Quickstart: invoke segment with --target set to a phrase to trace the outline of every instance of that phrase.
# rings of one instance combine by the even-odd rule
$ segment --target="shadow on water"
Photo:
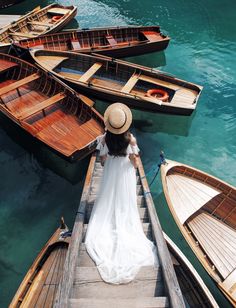
[[[71,163],[67,161],[54,152],[48,147],[38,140],[26,132],[16,124],[10,120],[4,115],[0,114],[1,127],[2,127],[10,138],[19,145],[29,152],[32,153],[37,160],[42,166],[50,169],[57,174],[62,177],[69,181],[70,183],[75,184],[79,182],[83,179],[87,169],[89,161],[89,157],[77,162]],[[8,151],[13,151],[9,154],[16,158],[23,154],[20,153],[15,153],[15,147],[11,148],[7,143]],[[4,148],[4,140],[0,142]]]
[[[133,124],[137,131],[151,133],[162,132],[170,135],[174,135],[183,136],[187,137],[193,120],[195,116],[195,112],[190,116],[169,115],[165,114],[152,113],[148,113],[134,112],[133,115],[134,119]]]
[[[145,66],[152,67],[162,67],[166,66],[166,59],[165,52],[163,51],[161,52],[155,52],[138,56],[133,57],[129,57],[122,59],[129,62],[131,62]]]

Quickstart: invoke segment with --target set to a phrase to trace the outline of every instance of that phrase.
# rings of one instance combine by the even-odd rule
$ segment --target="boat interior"
[[[103,129],[102,122],[93,109],[80,98],[61,84],[53,79],[47,74],[43,73],[27,63],[5,55],[0,55],[0,74],[1,78],[0,87],[0,108],[16,122],[22,126],[29,132],[45,143],[68,156],[75,152],[76,150],[84,148],[88,143],[92,142],[95,138],[103,133]]]
[[[141,43],[156,42],[161,41],[167,36],[161,35],[159,27],[138,27],[134,28],[130,27],[118,28],[114,28],[94,30],[78,31],[61,33],[30,39],[26,39],[19,42],[20,46],[25,47],[32,48],[37,47],[38,49],[59,50],[64,51],[89,50],[99,48],[112,48],[130,46]]]
[[[200,249],[203,256],[208,263],[211,269],[215,271],[222,281],[232,280],[232,276],[236,276],[236,189],[206,174],[186,166],[177,165],[171,168],[168,172],[166,178],[169,195],[176,215],[195,245]]]
[[[34,55],[37,61],[46,68],[53,71],[63,78],[77,82],[77,81],[85,83],[89,86],[92,85],[102,89],[108,89],[121,94],[139,97],[145,101],[158,104],[167,103],[177,104],[184,107],[193,105],[196,101],[200,88],[194,85],[169,76],[163,73],[153,72],[142,69],[142,67],[129,65],[121,61],[113,61],[112,59],[105,57],[94,57],[89,55],[48,51],[44,50],[37,50]],[[153,88],[167,92],[167,98],[164,103],[159,98],[158,94],[154,95],[147,95],[148,91]]]
[[[11,43],[14,41],[18,41],[22,39],[35,37],[46,33],[52,29],[56,27],[57,24],[61,23],[64,18],[70,14],[75,8],[72,6],[65,7],[58,4],[53,4],[42,9],[38,8],[31,14],[24,16],[16,22],[12,24],[4,30],[4,28],[0,33],[0,43]]]

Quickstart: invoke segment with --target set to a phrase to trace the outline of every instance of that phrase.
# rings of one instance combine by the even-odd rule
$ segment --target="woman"
[[[129,108],[125,104],[116,103],[109,106],[105,112],[104,116],[104,120],[107,131],[105,135],[101,137],[97,148],[100,150],[101,164],[104,165],[104,171],[100,186],[99,194],[94,206],[89,223],[85,243],[87,251],[96,264],[101,276],[104,281],[115,284],[127,283],[134,279],[141,266],[157,266],[157,257],[156,248],[152,242],[147,239],[143,231],[137,207],[136,182],[136,178],[137,158],[139,150],[134,137],[128,130],[132,121],[132,114]]]

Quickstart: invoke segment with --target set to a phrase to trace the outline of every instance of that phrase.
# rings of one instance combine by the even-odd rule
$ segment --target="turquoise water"
[[[156,53],[128,59],[135,62],[164,70],[181,78],[202,85],[204,89],[198,104],[197,111],[190,117],[183,117],[160,115],[134,111],[134,127],[142,152],[142,159],[150,181],[153,177],[160,150],[164,150],[168,158],[186,163],[206,171],[236,186],[236,124],[235,120],[236,112],[235,90],[236,78],[236,62],[235,58],[236,44],[235,18],[236,6],[235,0],[186,0],[148,0],[144,1],[124,0],[108,1],[78,0],[68,1],[57,1],[63,4],[78,4],[78,14],[76,18],[81,28],[110,25],[141,24],[145,25],[160,24],[164,32],[173,38],[165,53]],[[0,165],[1,169],[0,192],[0,307],[6,307],[17,288],[25,273],[42,246],[56,227],[60,216],[64,215],[67,223],[71,226],[78,205],[88,160],[74,165],[70,165],[54,155],[41,145],[34,142],[6,120],[0,118]],[[152,193],[163,228],[180,247],[196,268],[216,298],[221,307],[231,307],[194,256],[178,230],[166,206],[159,177],[152,186]],[[3,11],[1,13],[20,14],[33,8],[40,2],[31,0]],[[107,105],[98,101],[97,108],[102,111]],[[51,1],[40,1],[42,7]],[[68,27],[75,27],[77,23],[73,22]]]

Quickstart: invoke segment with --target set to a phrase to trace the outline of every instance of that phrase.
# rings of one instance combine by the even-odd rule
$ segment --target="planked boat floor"
[[[86,250],[84,242],[87,226],[93,205],[98,193],[99,185],[103,172],[103,168],[97,158],[89,192],[87,206],[87,210],[83,232],[82,243],[79,250],[72,290],[70,298],[70,307],[95,308],[106,308],[110,307],[129,308],[135,308],[168,307],[169,305],[168,299],[165,295],[164,285],[161,267],[155,268],[151,266],[142,267],[133,281],[127,284],[115,285],[106,283],[102,280],[93,260],[91,259]],[[137,174],[136,178],[137,182],[137,200],[140,216],[143,226],[144,231],[148,238],[152,240],[152,232],[143,193],[139,175]]]
[[[236,265],[236,232],[231,228],[224,223],[210,215],[203,212],[199,214],[188,222],[188,225],[190,229],[194,234],[201,245],[207,254],[213,262],[218,271],[220,272],[224,279],[235,269]]]

